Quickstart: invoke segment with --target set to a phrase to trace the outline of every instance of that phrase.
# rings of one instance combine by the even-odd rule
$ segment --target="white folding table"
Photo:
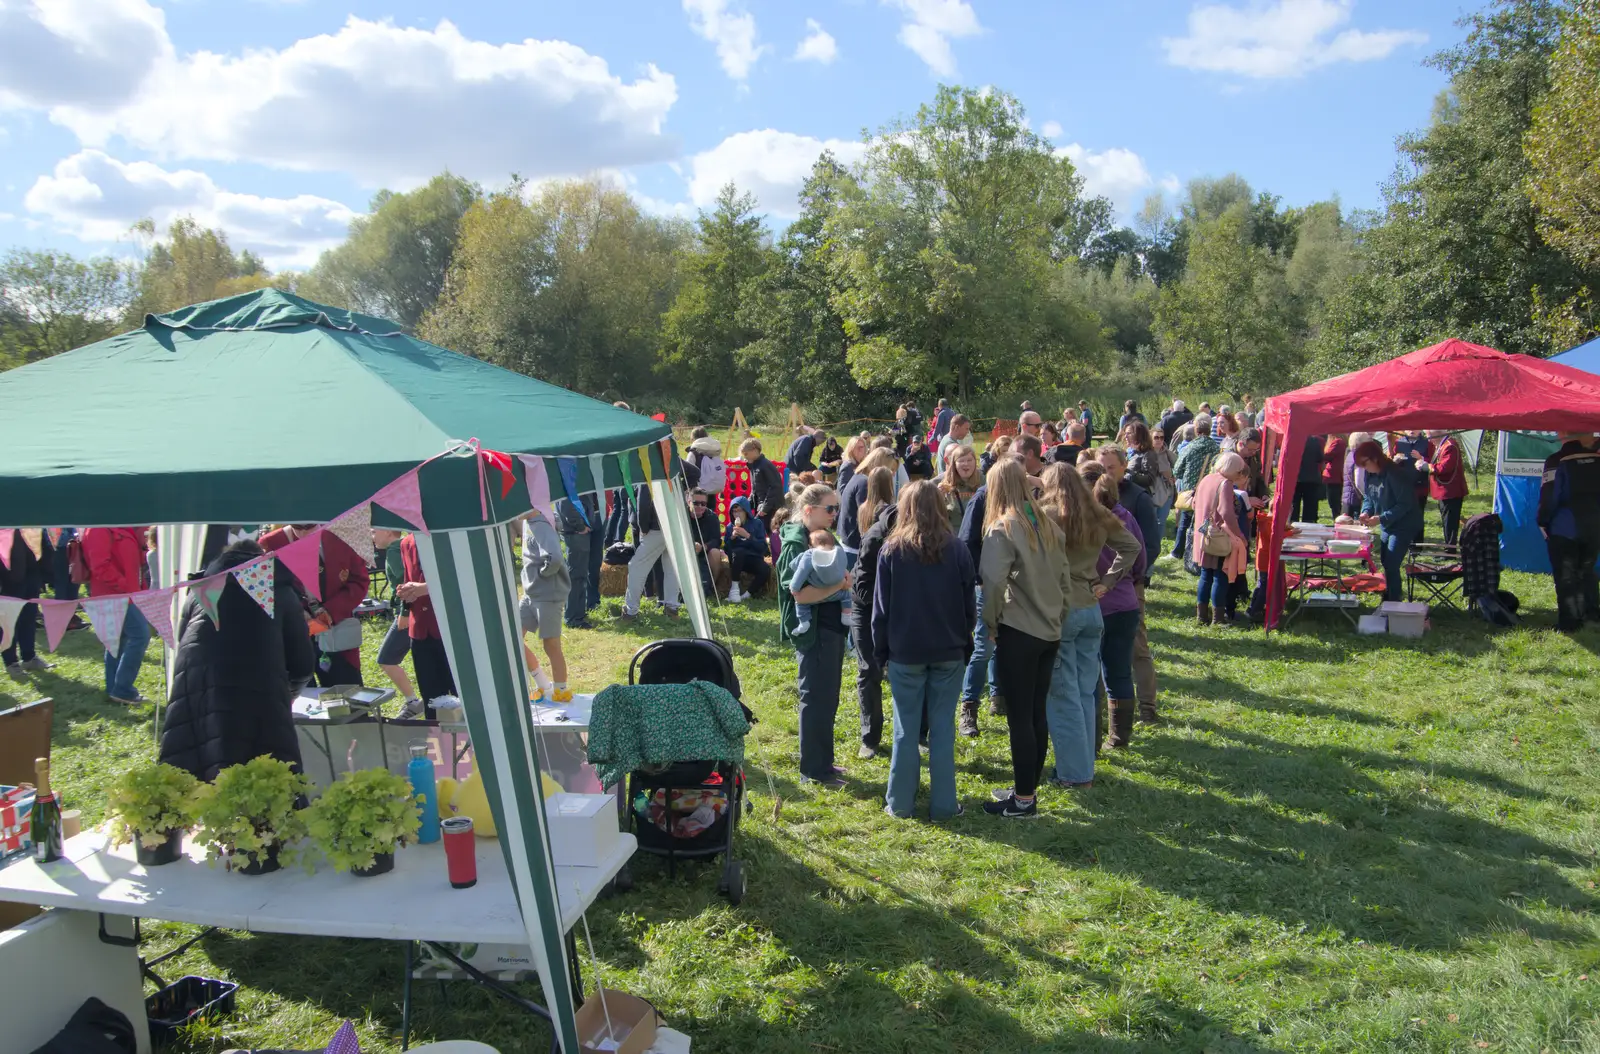
[[[171,864],[150,868],[135,863],[131,846],[108,850],[104,834],[87,831],[66,841],[62,860],[42,865],[27,857],[0,869],[0,900],[62,909],[178,922],[251,932],[382,939],[438,945],[443,942],[525,944],[528,938],[498,840],[476,839],[477,884],[465,890],[450,887],[442,844],[411,845],[396,852],[393,872],[365,879],[323,868],[310,875],[297,866],[264,875],[231,874],[207,864],[198,846]],[[570,930],[634,853],[634,836],[622,832],[602,859],[555,865],[562,929],[579,975]],[[460,961],[468,975],[529,1010],[543,1011]],[[405,1016],[409,1025],[410,968],[407,964]]]

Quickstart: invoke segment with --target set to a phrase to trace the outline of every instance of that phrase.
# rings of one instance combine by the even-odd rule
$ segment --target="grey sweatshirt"
[[[555,528],[543,516],[532,516],[523,522],[522,543],[522,583],[525,594],[535,602],[566,601],[571,587],[570,573],[562,552],[560,540]]]

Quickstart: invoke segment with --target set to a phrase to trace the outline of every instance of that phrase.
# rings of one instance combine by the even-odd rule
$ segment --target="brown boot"
[[[1198,624],[1201,626],[1209,626],[1212,622],[1212,609],[1209,604],[1201,603],[1197,603],[1196,614]]]
[[[1161,723],[1155,702],[1139,702],[1138,707],[1138,719],[1141,724],[1156,725]]]
[[[992,695],[990,701],[989,712],[994,716],[1003,718],[1007,716],[1007,710],[1005,700],[1000,695]]]
[[[1105,743],[1106,750],[1125,749],[1130,745],[1136,711],[1136,701],[1129,699],[1124,700],[1112,699],[1108,701],[1109,717],[1109,728]]]
[[[962,700],[960,704],[958,729],[961,736],[974,737],[980,735],[977,722],[979,705],[977,700]]]

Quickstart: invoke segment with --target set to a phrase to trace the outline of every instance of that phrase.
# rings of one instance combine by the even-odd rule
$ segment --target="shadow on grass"
[[[1301,697],[1264,694],[1238,681],[1211,674],[1194,677],[1184,675],[1167,662],[1160,670],[1160,685],[1163,693],[1184,695],[1201,700],[1226,702],[1251,710],[1304,717],[1324,717],[1360,725],[1400,727],[1400,723],[1382,715]],[[1151,632],[1152,644],[1157,650],[1158,658],[1163,644],[1157,642],[1156,634]]]

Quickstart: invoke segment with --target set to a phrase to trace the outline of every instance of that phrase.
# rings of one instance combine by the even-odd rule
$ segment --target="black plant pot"
[[[278,857],[279,845],[273,844],[261,854],[250,852],[245,854],[250,862],[243,866],[236,869],[239,873],[247,875],[260,875],[278,871],[281,867]]]
[[[353,869],[351,873],[359,877],[370,877],[392,872],[394,865],[394,852],[377,853],[372,867]]]
[[[168,831],[164,843],[148,849],[140,842],[136,842],[136,859],[138,864],[148,867],[158,866],[172,863],[182,855],[183,829],[179,828]]]

